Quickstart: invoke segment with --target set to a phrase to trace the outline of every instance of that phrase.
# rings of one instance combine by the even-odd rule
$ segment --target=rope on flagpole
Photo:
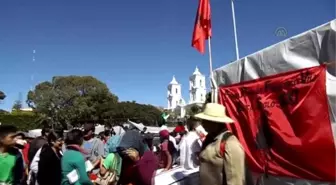
[[[233,24],[234,32],[235,44],[236,56],[236,60],[239,60],[240,59],[239,54],[238,42],[237,35],[236,22],[235,15],[234,0],[231,0],[232,14]]]
[[[209,61],[210,77],[211,93],[211,102],[213,103],[217,103],[218,98],[217,97],[217,85],[214,79],[213,73],[212,60],[212,56],[211,41],[211,37],[209,37],[208,40],[208,45],[209,57]]]

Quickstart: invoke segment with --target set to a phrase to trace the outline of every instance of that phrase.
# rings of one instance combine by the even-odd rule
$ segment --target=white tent
[[[158,134],[160,131],[160,127],[158,127],[146,126],[141,123],[136,123],[129,120],[128,119],[128,123],[132,126],[136,128],[140,131],[142,131],[144,128],[145,127],[147,128],[146,132],[151,133]],[[174,127],[168,127],[168,131],[171,132],[174,130]]]
[[[42,135],[41,131],[43,130],[41,129],[36,129],[32,130],[29,130],[28,132],[28,136],[33,138],[38,137]]]

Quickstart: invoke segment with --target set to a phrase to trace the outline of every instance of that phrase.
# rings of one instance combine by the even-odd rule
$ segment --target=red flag
[[[210,4],[209,0],[199,0],[199,4],[197,13],[195,23],[192,40],[192,47],[193,47],[199,51],[200,53],[204,54],[205,50],[205,40],[206,40],[211,37],[212,33],[211,28],[211,15]]]
[[[327,97],[326,92],[326,70],[325,66],[318,66],[270,76],[247,82],[226,86],[220,87],[220,103],[226,106],[228,113],[237,123],[228,126],[238,137],[245,149],[248,161],[254,171],[261,173],[265,172],[272,175],[278,176],[282,176],[321,181],[335,181],[335,175],[336,171],[335,166],[335,146],[332,131]]]

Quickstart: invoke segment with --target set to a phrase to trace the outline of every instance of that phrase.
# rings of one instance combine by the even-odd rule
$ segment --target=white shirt
[[[33,173],[37,174],[38,172],[38,162],[39,164],[41,149],[43,148],[40,148],[36,153],[30,165],[30,169]]]
[[[192,131],[188,133],[182,138],[180,145],[180,163],[182,167],[188,170],[197,168],[199,165],[198,155],[201,150],[202,143],[198,135],[195,131]]]
[[[40,160],[40,156],[41,150],[43,148],[40,148],[36,153],[30,165],[30,171],[28,175],[27,181],[27,185],[28,183],[29,185],[32,178],[33,174],[37,175],[38,171],[38,164]],[[35,185],[38,185],[38,183],[36,180]]]
[[[178,146],[176,142],[176,140],[173,136],[169,135],[169,142],[170,140],[173,144],[176,150],[180,149],[178,147]]]

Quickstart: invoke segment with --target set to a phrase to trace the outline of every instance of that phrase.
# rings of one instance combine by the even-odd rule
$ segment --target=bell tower
[[[169,84],[167,88],[167,93],[168,109],[174,109],[179,105],[180,101],[182,98],[181,88],[181,84],[179,84],[176,80],[174,75],[172,79],[172,80]]]
[[[206,87],[205,76],[201,73],[200,72],[197,66],[196,66],[195,70],[189,79],[189,101],[190,104],[195,103],[202,103],[205,101],[206,97]]]

